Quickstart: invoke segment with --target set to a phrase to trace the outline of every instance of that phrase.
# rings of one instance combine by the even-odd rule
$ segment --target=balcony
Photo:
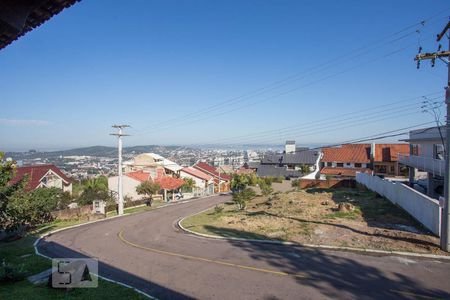
[[[428,157],[412,155],[398,154],[398,159],[399,163],[412,167],[416,168],[422,171],[430,173],[436,176],[444,176],[445,172],[445,161],[443,160],[435,159]]]

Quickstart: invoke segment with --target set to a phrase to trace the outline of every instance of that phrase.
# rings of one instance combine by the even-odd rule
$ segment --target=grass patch
[[[222,209],[212,209],[185,219],[182,223],[184,227],[193,231],[206,234],[227,237],[280,240],[311,244],[320,244],[334,246],[344,245],[357,248],[385,249],[423,253],[445,254],[439,250],[439,239],[430,234],[405,211],[388,200],[371,191],[358,189],[344,188],[330,189],[312,188],[284,193],[273,193],[267,196],[258,196],[251,200],[247,201],[245,210],[237,210],[235,205],[231,203],[225,203]]]

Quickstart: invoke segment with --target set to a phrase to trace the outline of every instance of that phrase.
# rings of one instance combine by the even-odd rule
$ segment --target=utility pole
[[[218,182],[218,194],[220,194],[221,190],[220,192],[221,179],[220,174],[221,176],[221,168],[219,163],[218,174],[219,175]]]
[[[437,52],[421,54],[421,46],[419,49],[419,54],[414,58],[417,62],[417,68],[420,68],[420,61],[423,60],[430,59],[433,68],[436,59],[439,59],[448,65],[448,76],[445,97],[445,101],[447,109],[446,122],[446,139],[444,147],[445,153],[445,165],[444,188],[444,198],[443,209],[441,217],[441,238],[440,238],[442,250],[450,252],[450,194],[449,196],[450,188],[450,158],[449,154],[450,150],[450,20],[441,32],[437,36],[437,42],[440,42],[443,37],[446,36],[449,42],[449,47],[448,51],[441,51],[441,45],[439,45]]]
[[[125,136],[129,136],[128,134],[124,134],[123,131],[124,128],[131,127],[128,125],[114,125],[111,127],[118,129],[118,133],[109,134],[118,137],[118,215],[123,215],[124,211],[123,191],[122,178],[122,137]]]

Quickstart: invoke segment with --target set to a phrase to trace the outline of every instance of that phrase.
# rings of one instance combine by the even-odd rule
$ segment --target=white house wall
[[[141,182],[125,175],[122,178],[123,193],[124,197],[128,197],[132,199],[133,200],[139,200],[143,199],[146,195],[140,195],[136,192],[136,188]],[[118,193],[118,176],[108,177],[108,189],[117,193]]]
[[[189,178],[193,179],[194,182],[196,187],[203,189],[206,187],[206,181],[192,175],[183,171],[180,171],[180,177],[183,178]]]

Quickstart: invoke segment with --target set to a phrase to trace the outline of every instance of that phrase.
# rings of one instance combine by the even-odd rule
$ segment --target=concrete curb
[[[372,249],[361,248],[345,247],[326,245],[312,244],[305,244],[293,242],[272,240],[248,239],[244,238],[226,237],[195,232],[195,231],[185,228],[181,223],[186,219],[202,213],[209,210],[214,207],[209,208],[201,211],[191,215],[184,217],[178,221],[178,227],[184,231],[195,236],[219,240],[228,240],[248,242],[252,242],[272,244],[285,245],[295,245],[303,247],[321,249],[343,251],[348,251],[361,253],[376,254],[380,254],[402,256],[413,257],[426,258],[446,260],[450,260],[450,256],[438,255],[422,253],[407,252],[397,251],[392,251]]]
[[[95,223],[114,219],[129,216],[136,214],[135,212],[130,214],[125,214],[120,216],[118,215],[88,222],[77,224],[63,228],[57,229],[46,233],[41,235],[34,241],[33,246],[36,255],[46,258],[51,260],[52,258],[40,253],[37,246],[41,240],[41,239],[58,232],[75,228]],[[151,299],[159,300],[157,298],[146,293],[145,292],[131,286],[122,282],[111,279],[98,274],[94,275],[102,279],[131,289],[138,293]],[[175,202],[165,204],[158,207],[154,208],[154,210],[174,205],[188,203],[199,200],[215,196],[218,195],[210,195],[204,197],[192,199],[183,200]],[[138,205],[137,208],[144,205]]]

